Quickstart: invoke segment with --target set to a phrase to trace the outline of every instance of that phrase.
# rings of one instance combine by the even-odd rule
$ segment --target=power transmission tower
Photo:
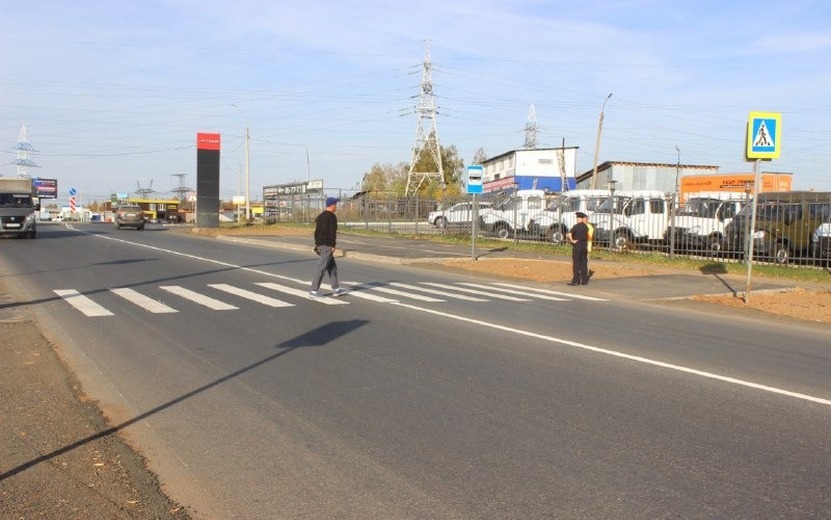
[[[181,205],[185,199],[187,194],[193,190],[185,185],[184,180],[187,174],[173,174],[174,177],[178,177],[179,179],[177,187],[172,190],[175,194]]]
[[[17,165],[17,173],[19,177],[30,177],[28,169],[32,167],[40,167],[30,159],[30,154],[37,152],[28,141],[26,125],[21,127],[17,144],[14,149],[17,151],[17,158],[14,164]]]
[[[416,108],[416,113],[418,118],[415,141],[409,170],[405,196],[409,197],[417,192],[425,182],[439,181],[444,188],[445,184],[436,120],[437,110],[433,93],[432,82],[432,66],[430,56],[430,41],[426,39],[426,55],[424,63],[419,102]],[[424,157],[431,159],[435,166],[435,171],[414,171],[420,161]],[[425,130],[429,124],[429,131]],[[425,163],[421,162],[422,168]]]
[[[525,128],[525,136],[524,149],[536,149],[538,145],[537,134],[538,129],[535,111],[535,106],[531,103],[527,121]]]
[[[152,194],[157,192],[153,188],[153,181],[152,178],[148,187],[143,189],[137,179],[137,188],[135,192],[140,198],[144,199],[148,198]]]

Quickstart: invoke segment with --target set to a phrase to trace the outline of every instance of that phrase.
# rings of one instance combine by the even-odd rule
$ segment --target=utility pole
[[[250,193],[249,146],[250,137],[249,133],[248,120],[247,116],[237,104],[230,104],[238,110],[245,120],[244,148],[245,160],[245,198],[246,222],[250,221]]]
[[[249,164],[250,166],[249,157],[249,144],[250,140],[249,129],[246,120],[245,137],[245,151],[244,149],[245,157],[245,198],[246,222],[251,221],[250,204],[250,175]]]
[[[679,182],[680,170],[680,149],[676,144],[675,149],[677,153],[676,171],[673,197],[671,211],[670,256],[669,255],[670,260],[674,259],[676,236],[676,228],[675,226],[677,209],[680,204]]]
[[[597,170],[600,144],[601,140],[602,126],[604,118],[604,110],[607,102],[612,95],[611,92],[604,101],[601,108],[599,118],[595,149],[593,165],[593,173],[591,187],[595,190],[597,183]]]

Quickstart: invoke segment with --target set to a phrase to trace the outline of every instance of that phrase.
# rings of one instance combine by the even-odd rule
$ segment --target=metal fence
[[[594,226],[594,248],[625,252],[656,252],[673,256],[686,256],[726,262],[745,261],[752,243],[754,261],[797,266],[828,267],[831,256],[831,194],[800,192],[800,196],[759,199],[755,228],[751,233],[752,205],[740,200],[732,206],[716,201],[693,210],[683,206],[674,208],[672,197],[646,197],[641,199],[615,194],[590,213],[589,221]],[[533,224],[541,219],[539,215],[517,215],[505,217],[512,225],[509,232],[484,231],[481,223],[484,212],[492,212],[503,196],[482,197],[477,215],[471,207],[471,195],[466,195],[442,200],[386,197],[340,189],[335,195],[340,198],[338,213],[341,228],[413,235],[424,234],[469,237],[476,220],[477,235],[511,241],[559,243],[564,235]],[[323,208],[325,196],[309,196],[302,200],[292,200],[274,221],[311,222]],[[559,224],[566,222],[553,204],[546,210],[548,219]]]

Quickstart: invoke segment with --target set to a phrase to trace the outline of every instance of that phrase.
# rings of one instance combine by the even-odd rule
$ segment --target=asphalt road
[[[38,316],[46,334],[59,345],[89,394],[100,400],[117,429],[137,445],[174,499],[188,506],[195,518],[822,518],[831,516],[829,432],[831,428],[831,333],[825,329],[692,312],[590,285],[592,292],[510,283],[347,256],[339,260],[341,277],[353,290],[343,299],[310,300],[305,294],[316,257],[305,251],[181,235],[156,226],[140,232],[90,225],[68,229],[44,226],[37,240],[3,243],[0,272],[19,300]]]

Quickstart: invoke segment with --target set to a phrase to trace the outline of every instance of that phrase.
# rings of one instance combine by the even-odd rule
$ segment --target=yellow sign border
[[[781,113],[761,112],[750,112],[747,123],[746,157],[749,159],[768,159],[779,158],[781,153],[781,132],[782,126],[781,117]],[[753,151],[753,122],[760,119],[773,119],[776,123],[775,135],[773,136],[774,142],[774,150],[771,152],[765,152]]]

